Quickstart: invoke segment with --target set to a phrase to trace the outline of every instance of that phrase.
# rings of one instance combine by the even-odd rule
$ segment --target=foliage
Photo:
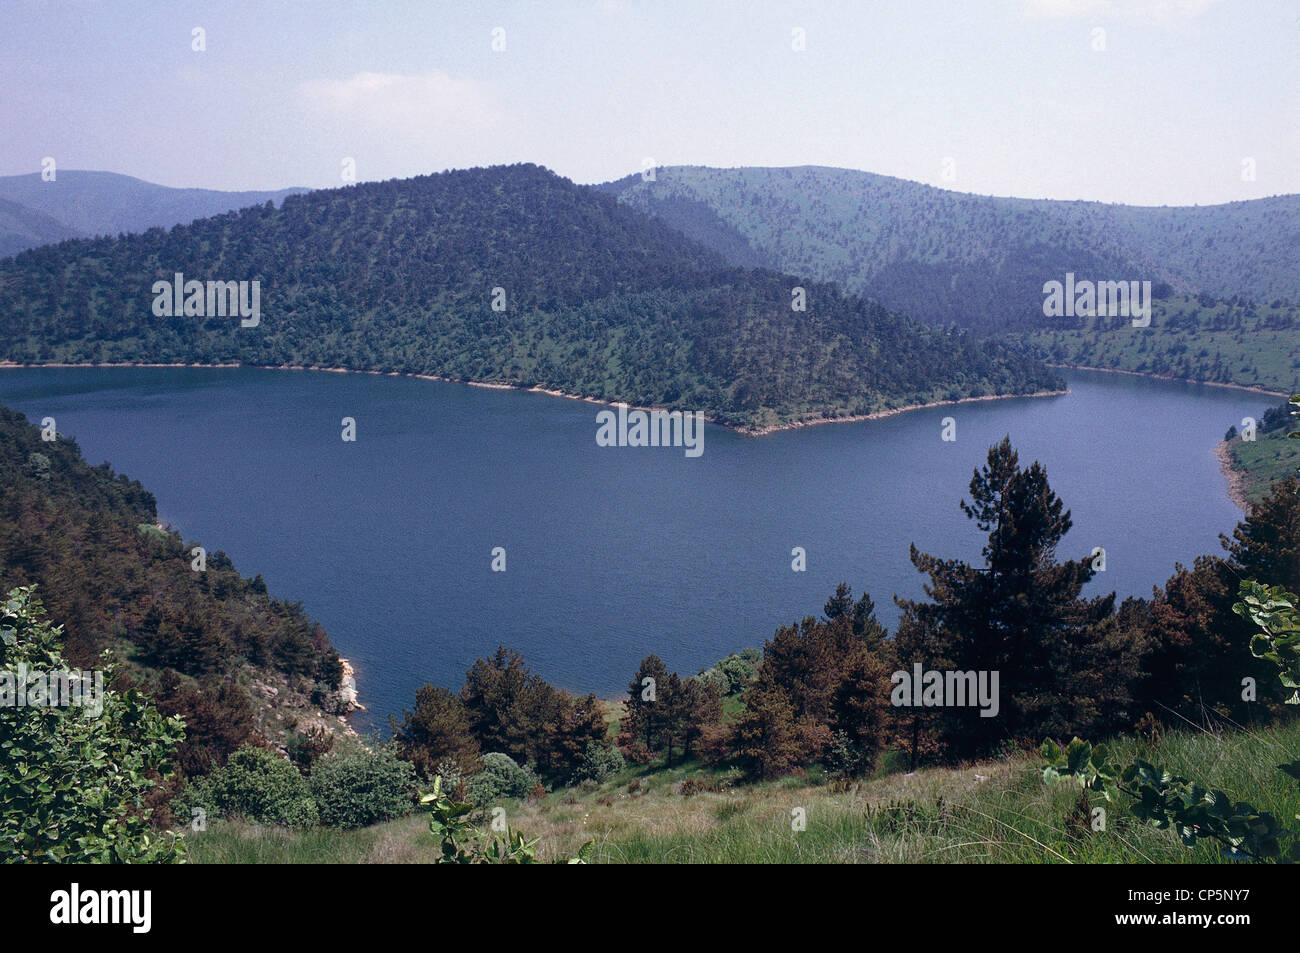
[[[579,784],[588,781],[600,784],[622,771],[625,766],[625,759],[617,747],[613,745],[590,742],[579,765],[570,782],[572,784]]]
[[[482,756],[482,771],[467,782],[468,798],[475,805],[484,808],[503,798],[517,799],[526,797],[540,783],[537,775],[528,765],[520,766],[509,755],[499,752],[493,752]]]
[[[747,647],[740,652],[729,655],[719,661],[709,668],[702,671],[696,676],[699,680],[713,687],[722,697],[738,696],[757,675],[757,664],[761,658],[761,651],[752,647]]]
[[[289,761],[263,748],[245,745],[232,755],[225,765],[191,785],[181,796],[185,816],[194,808],[201,808],[211,817],[236,817],[259,823],[299,829],[315,826],[321,819],[308,782]]]
[[[416,773],[411,764],[400,759],[392,749],[382,746],[372,751],[361,750],[324,758],[314,765],[310,779],[310,787],[322,824],[346,828],[362,827],[403,816],[411,812],[417,802]]]
[[[899,668],[909,672],[916,663],[928,670],[999,672],[1001,698],[996,719],[985,718],[975,706],[943,706],[933,715],[945,746],[953,757],[971,757],[989,752],[1003,738],[1032,737],[1062,731],[1072,714],[1089,706],[1093,680],[1105,680],[1112,672],[1119,680],[1132,667],[1121,646],[1102,643],[1100,623],[1113,611],[1114,594],[1084,600],[1079,593],[1096,573],[1089,558],[1057,562],[1056,549],[1072,525],[1070,514],[1052,490],[1040,463],[1022,468],[1008,438],[988,451],[986,466],[974,473],[970,485],[971,501],[960,506],[986,536],[983,567],[924,554],[912,547],[912,563],[931,579],[924,589],[930,602],[901,600]]]
[[[1270,812],[1261,812],[1247,802],[1234,802],[1222,791],[1210,790],[1138,758],[1122,767],[1111,763],[1106,745],[1094,746],[1076,737],[1064,750],[1050,739],[1044,742],[1041,753],[1047,763],[1042,769],[1044,780],[1051,784],[1066,779],[1087,790],[1098,792],[1108,801],[1117,801],[1119,793],[1129,796],[1133,815],[1159,829],[1173,829],[1187,847],[1194,846],[1200,838],[1217,842],[1228,859],[1271,860],[1283,856],[1281,838],[1289,835]]]
[[[697,412],[738,427],[869,412],[950,397],[1029,393],[1061,386],[1057,373],[999,345],[930,329],[828,284],[735,267],[661,223],[533,164],[449,172],[289,196],[277,210],[269,203],[163,230],[41,247],[0,262],[0,280],[8,305],[0,315],[0,358],[23,362],[238,363],[249,366],[318,366],[407,373],[553,389],[609,401]],[[260,281],[261,322],[255,329],[224,316],[154,316],[152,285],[179,272],[189,280]],[[807,310],[791,310],[794,286],[806,288]],[[505,290],[505,311],[491,307],[496,286]]]
[[[667,766],[672,766],[675,751],[687,759],[692,756],[704,734],[719,722],[722,713],[720,688],[722,676],[681,679],[676,672],[668,673],[665,665],[656,655],[644,658],[630,684],[617,744],[634,760],[645,764],[660,752],[664,752]]]
[[[783,626],[765,644],[759,674],[743,695],[745,709],[732,725],[731,746],[739,763],[752,778],[769,778],[805,767],[826,756],[838,732],[840,748],[831,752],[836,769],[857,774],[868,772],[884,739],[888,719],[889,667],[878,653],[884,641],[869,641],[861,627],[855,627],[852,612],[832,613],[830,620],[807,618],[797,625]],[[843,757],[852,752],[851,765]]]
[[[8,586],[39,584],[50,613],[63,624],[62,650],[70,665],[85,669],[96,664],[102,650],[131,643],[131,675],[140,690],[154,697],[163,714],[181,716],[187,724],[186,736],[175,752],[176,763],[189,777],[207,770],[249,739],[254,722],[246,692],[227,678],[246,662],[292,676],[318,677],[334,671],[328,637],[298,604],[271,599],[261,578],[245,579],[222,551],[208,553],[204,572],[192,569],[194,543],[158,528],[155,498],[139,484],[103,466],[88,466],[75,442],[63,435],[47,443],[22,414],[0,407],[0,579]],[[29,465],[34,454],[43,461],[37,471]]]
[[[1286,704],[1300,704],[1300,613],[1296,607],[1297,596],[1277,586],[1266,587],[1253,580],[1242,580],[1240,592],[1241,601],[1233,608],[1238,614],[1251,620],[1261,631],[1253,636],[1250,643],[1251,654],[1272,663],[1277,669],[1281,684],[1290,691]]]
[[[441,777],[434,779],[433,791],[421,797],[421,803],[430,811],[429,830],[439,841],[441,852],[440,863],[468,864],[484,863],[501,864],[532,864],[537,862],[536,853],[540,838],[528,840],[522,833],[507,826],[503,837],[481,833],[470,824],[468,816],[474,808],[472,804],[453,801],[443,790]],[[568,862],[572,864],[587,864],[594,852],[594,841],[587,841]]]
[[[0,859],[6,862],[121,863],[135,862],[170,863],[183,860],[185,843],[171,835],[150,833],[150,810],[141,804],[144,797],[171,773],[170,757],[183,736],[183,721],[165,717],[136,690],[113,690],[114,668],[105,669],[102,711],[67,705],[26,706],[0,705]],[[32,586],[10,589],[0,610],[0,670],[15,681],[19,665],[34,674],[67,671],[61,649],[62,628],[51,624]]]
[[[401,721],[390,717],[390,724],[394,732],[394,740],[402,757],[414,764],[421,777],[431,779],[440,766],[450,762],[455,764],[457,775],[471,775],[480,770],[479,744],[472,731],[469,711],[457,695],[441,686],[425,685],[417,691],[414,711],[403,711]]]
[[[589,743],[605,741],[607,729],[599,702],[592,693],[580,698],[557,688],[530,672],[521,655],[503,646],[489,658],[477,660],[468,672],[460,696],[468,714],[470,731],[482,751],[504,752],[520,762],[536,765],[548,780],[566,780],[582,758]]]
[[[1194,846],[1198,839],[1218,841],[1225,856],[1233,859],[1293,861],[1299,832],[1286,829],[1273,814],[1245,802],[1231,800],[1223,791],[1208,789],[1138,758],[1122,768],[1110,763],[1108,749],[1103,744],[1095,747],[1076,736],[1064,750],[1050,739],[1044,741],[1041,752],[1046,763],[1042,775],[1049,784],[1066,778],[1113,801],[1120,792],[1131,797],[1130,811],[1140,819],[1159,829],[1173,828],[1186,846]],[[1291,691],[1286,703],[1300,705],[1300,613],[1296,608],[1297,596],[1278,587],[1266,587],[1253,580],[1242,580],[1239,601],[1233,609],[1263,630],[1250,641],[1252,654],[1275,664],[1282,685]],[[1300,781],[1300,759],[1277,767],[1288,776]]]

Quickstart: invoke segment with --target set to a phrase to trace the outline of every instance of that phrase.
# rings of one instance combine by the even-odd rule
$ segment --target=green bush
[[[760,651],[751,647],[728,656],[696,676],[703,682],[716,688],[721,696],[739,695],[756,676],[758,660],[762,657]]]
[[[319,823],[318,809],[307,781],[290,762],[267,750],[246,745],[232,754],[224,766],[196,782],[176,801],[186,817],[195,806],[213,817],[241,817],[250,821],[299,829],[315,826]]]
[[[493,802],[505,798],[522,798],[527,796],[540,781],[539,777],[530,767],[518,765],[509,755],[495,751],[482,757],[483,770],[468,782],[468,795],[471,802],[482,809]]]
[[[860,776],[870,765],[870,759],[860,746],[854,743],[852,738],[846,731],[835,731],[826,753],[824,762],[828,776],[834,779],[845,779]]]
[[[600,784],[624,769],[626,761],[618,748],[612,745],[602,745],[595,742],[589,742],[571,783],[576,785],[588,781]]]
[[[323,758],[313,766],[310,784],[322,824],[345,828],[363,827],[410,814],[418,801],[415,770],[411,763],[401,760],[391,748],[382,747],[372,752],[362,751]]]
[[[12,699],[0,705],[0,862],[126,863],[131,862],[172,863],[184,860],[184,841],[149,831],[151,809],[140,806],[159,779],[171,776],[170,758],[184,735],[180,718],[165,718],[134,689],[122,692],[107,689],[115,674],[111,667],[103,674],[102,706],[46,705],[19,708]],[[5,693],[17,691],[19,665],[29,677],[64,671],[62,627],[50,624],[32,586],[10,590],[0,605],[0,670]]]

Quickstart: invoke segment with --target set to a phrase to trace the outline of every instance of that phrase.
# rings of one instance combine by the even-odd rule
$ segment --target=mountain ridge
[[[228,191],[164,186],[125,174],[92,170],[58,170],[53,181],[44,181],[40,172],[0,177],[0,202],[10,203],[57,223],[64,233],[52,238],[5,229],[4,207],[0,207],[0,259],[32,247],[66,239],[142,232],[154,227],[170,227],[246,206],[283,202],[284,197],[308,191],[299,187],[276,190]]]
[[[446,172],[289,196],[280,207],[257,206],[146,234],[63,242],[0,261],[0,325],[6,332],[0,358],[19,363],[238,363],[257,366],[318,366],[430,375],[458,380],[550,389],[593,399],[703,412],[726,425],[756,429],[809,420],[862,415],[920,403],[1061,389],[1059,375],[1001,345],[927,327],[831,285],[733,265],[664,224],[534,164]],[[150,288],[180,272],[189,280],[261,282],[261,327],[241,329],[239,320],[201,315],[154,316]],[[791,306],[797,287],[806,309]]]
[[[692,217],[705,208],[756,254],[780,269],[835,282],[931,324],[951,323],[980,333],[1041,324],[1042,285],[1071,271],[1109,280],[1143,279],[1179,292],[1300,301],[1300,274],[1288,249],[1300,248],[1300,195],[1283,195],[1208,206],[1131,206],[1085,201],[983,196],[877,174],[819,166],[712,168],[697,165],[656,168],[653,182],[636,175],[593,186],[726,252]]]

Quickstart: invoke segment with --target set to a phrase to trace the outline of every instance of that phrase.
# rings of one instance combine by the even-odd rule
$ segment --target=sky
[[[620,0],[345,2],[146,2],[142,0],[5,0],[0,43],[0,174],[34,173],[49,156],[59,169],[111,170],[166,185],[230,189],[316,188],[401,177],[474,166],[533,161],[581,183],[608,181],[653,165],[766,166],[820,165],[865,170],[981,194],[1163,205],[1209,204],[1300,191],[1300,0],[846,0],[839,2]]]

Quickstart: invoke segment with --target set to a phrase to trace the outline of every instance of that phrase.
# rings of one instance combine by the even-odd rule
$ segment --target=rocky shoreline
[[[1231,452],[1229,441],[1225,440],[1216,445],[1214,452],[1220,464],[1220,468],[1228,483],[1228,498],[1244,512],[1249,512],[1250,504],[1245,492],[1245,474],[1235,467],[1235,461]]]

